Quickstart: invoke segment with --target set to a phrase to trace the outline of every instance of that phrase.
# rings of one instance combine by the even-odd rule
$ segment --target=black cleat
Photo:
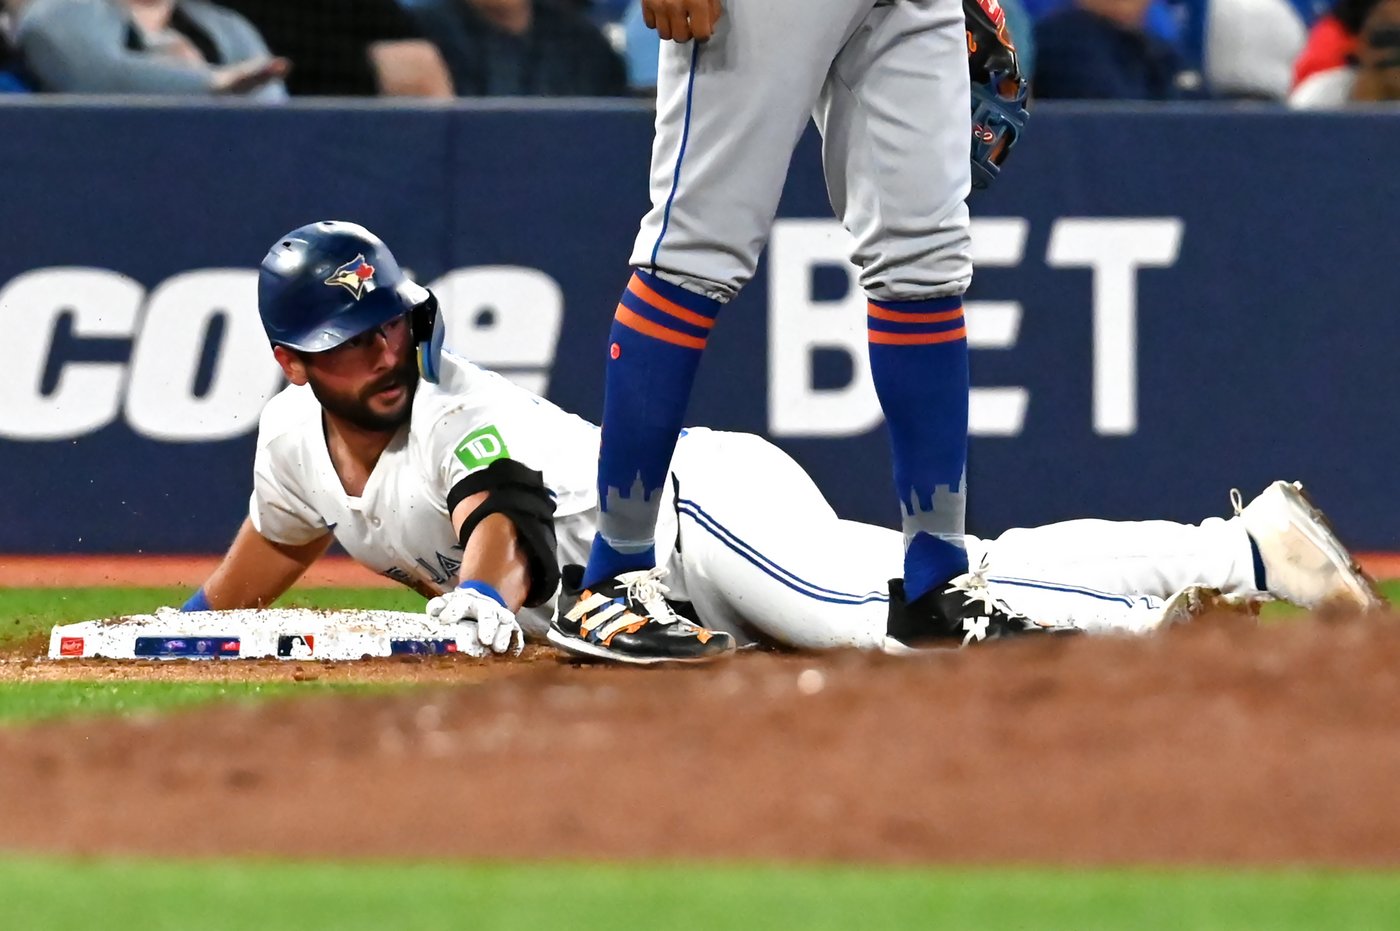
[[[642,665],[709,662],[727,655],[735,650],[734,637],[726,632],[709,630],[680,617],[664,599],[669,589],[659,581],[665,572],[664,568],[630,572],[580,591],[582,566],[566,566],[563,572],[565,596],[577,601],[551,625],[547,637],[553,645],[570,653],[592,659]]]
[[[1077,628],[1042,624],[1016,612],[992,594],[979,571],[958,576],[910,603],[906,601],[902,579],[890,580],[890,602],[887,632],[889,638],[906,647],[965,646],[986,641],[1025,636],[1080,633]]]

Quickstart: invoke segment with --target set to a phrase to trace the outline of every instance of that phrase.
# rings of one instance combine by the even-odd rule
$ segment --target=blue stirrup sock
[[[621,297],[610,333],[598,478],[599,524],[583,579],[585,588],[626,572],[655,566],[655,528],[666,478],[703,350],[722,304],[637,269]]]
[[[869,352],[875,389],[886,418],[893,456],[894,485],[901,505],[905,550],[904,583],[907,600],[913,601],[969,569],[964,540],[965,524],[969,373],[966,333],[961,296],[917,301],[868,301]]]

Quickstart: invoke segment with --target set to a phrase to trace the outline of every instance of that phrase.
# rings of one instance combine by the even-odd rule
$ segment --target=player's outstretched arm
[[[523,632],[515,615],[522,607],[542,605],[552,598],[560,582],[554,524],[555,502],[540,473],[512,459],[501,458],[454,481],[447,498],[448,509],[463,550],[457,589],[431,600],[426,614],[444,623],[472,622],[480,645],[494,653],[519,652],[523,645]]]
[[[484,513],[490,493],[482,491],[455,501],[452,510],[453,525],[463,543],[463,557],[459,573],[460,583],[457,589],[429,601],[425,613],[443,624],[473,623],[482,654],[487,650],[498,654],[508,652],[519,653],[523,647],[524,634],[515,615],[525,605],[535,584],[529,551],[522,545],[512,515],[500,512]]]
[[[258,532],[250,519],[245,519],[225,557],[201,588],[184,606],[184,610],[218,610],[265,607],[288,590],[296,581],[327,549],[332,539],[330,533],[304,544],[292,545],[273,542]]]
[[[508,610],[515,614],[524,606],[532,585],[532,578],[529,554],[520,544],[515,526],[510,516],[504,513],[494,513],[485,517],[472,531],[465,543],[458,579],[465,584],[474,581],[486,583],[501,595]],[[488,494],[481,491],[456,504],[452,516],[454,531],[460,534],[467,520],[487,500]]]

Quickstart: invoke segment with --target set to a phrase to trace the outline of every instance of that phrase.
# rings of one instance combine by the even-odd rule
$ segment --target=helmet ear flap
[[[412,337],[415,342],[420,374],[425,381],[435,384],[439,381],[439,362],[445,334],[445,327],[441,317],[438,300],[432,292],[425,289],[426,298],[413,306],[410,312],[410,324]]]
[[[427,295],[426,299],[416,304],[410,311],[410,319],[412,336],[414,343],[422,343],[431,341],[436,321],[439,314],[439,306],[437,298],[431,291],[424,289]]]

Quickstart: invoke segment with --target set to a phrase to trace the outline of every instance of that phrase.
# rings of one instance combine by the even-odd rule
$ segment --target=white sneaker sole
[[[1266,559],[1266,572],[1269,568],[1265,545],[1276,544],[1282,551],[1279,555],[1286,566],[1276,567],[1280,575],[1290,570],[1307,573],[1330,570],[1330,584],[1315,598],[1287,590],[1292,588],[1285,579],[1278,582],[1280,595],[1296,595],[1288,599],[1311,609],[1342,606],[1362,611],[1383,610],[1387,604],[1375,583],[1361,568],[1338,537],[1325,516],[1308,496],[1301,483],[1277,482],[1263,493],[1267,494],[1277,488],[1285,510],[1286,528],[1273,528],[1275,540],[1262,542],[1257,535],[1255,539]]]
[[[886,655],[895,656],[915,656],[933,653],[952,652],[957,652],[961,650],[961,646],[944,646],[916,647],[910,646],[892,637],[886,636],[881,644],[880,651]]]
[[[668,664],[673,665],[694,665],[711,663],[727,658],[735,651],[730,650],[710,656],[686,658],[676,657],[647,657],[622,654],[583,640],[571,637],[551,627],[547,632],[547,640],[556,647],[573,655],[599,661],[633,665],[648,666]]]

